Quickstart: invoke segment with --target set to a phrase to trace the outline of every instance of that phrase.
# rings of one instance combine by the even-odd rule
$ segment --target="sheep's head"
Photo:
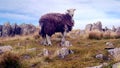
[[[74,15],[74,11],[77,9],[68,9],[67,12],[72,18]]]

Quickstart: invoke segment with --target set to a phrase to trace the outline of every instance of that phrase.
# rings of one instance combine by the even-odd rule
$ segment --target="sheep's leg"
[[[61,42],[65,42],[65,37],[67,33],[66,31],[65,31],[62,36],[62,38]]]
[[[47,45],[47,42],[46,37],[43,37],[43,39],[41,43],[43,45]]]
[[[66,40],[65,41],[65,37],[67,33],[67,31],[68,29],[66,25],[65,26],[65,30],[62,35],[62,40],[60,41],[64,43]]]
[[[48,45],[52,45],[50,38],[51,37],[46,34],[46,38],[47,42]]]

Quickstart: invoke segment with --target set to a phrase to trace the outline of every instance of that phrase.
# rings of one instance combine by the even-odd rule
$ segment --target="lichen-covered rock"
[[[91,31],[92,30],[92,26],[94,25],[90,24],[87,24],[85,28],[85,31]]]
[[[73,45],[68,41],[62,41],[60,45],[65,47],[69,47]]]
[[[93,24],[92,29],[93,30],[97,30],[102,31],[102,25],[101,21],[97,21],[97,22]]]
[[[109,42],[106,42],[106,48],[104,49],[114,49],[114,47],[113,43]]]
[[[110,54],[111,55],[114,57],[118,56],[119,55],[120,57],[120,48],[116,48],[112,49],[108,50],[108,51]]]
[[[116,29],[116,32],[119,36],[120,34],[120,27],[119,27]]]
[[[11,36],[12,32],[12,28],[10,24],[11,23],[6,23],[3,25],[2,32],[2,36],[5,37]]]
[[[25,35],[32,34],[36,31],[36,27],[34,25],[30,24],[23,24],[21,25],[20,26],[22,35]]]
[[[18,24],[14,24],[10,27],[12,27],[12,36],[16,35],[20,35],[21,34],[21,30],[20,26],[16,25]]]
[[[113,26],[112,29],[113,32],[117,31],[116,30],[115,26]]]
[[[13,49],[12,46],[8,45],[9,46],[0,46],[0,54],[5,53],[3,52],[11,51]]]
[[[49,57],[49,53],[48,49],[44,48],[42,52],[43,56],[47,57],[48,55]]]
[[[73,51],[65,47],[62,48],[58,50],[57,51],[57,56],[61,58],[66,58],[64,57],[70,54],[75,53]]]

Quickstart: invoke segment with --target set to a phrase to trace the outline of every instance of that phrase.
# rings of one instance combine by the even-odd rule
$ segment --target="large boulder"
[[[119,36],[120,34],[120,27],[119,27],[116,29],[116,32]]]
[[[92,24],[87,24],[85,28],[85,31],[91,31],[92,29]]]
[[[36,31],[36,27],[34,25],[30,24],[22,24],[21,26],[20,24],[21,30],[22,35],[26,35],[34,33]]]
[[[2,36],[5,37],[11,36],[12,32],[12,28],[9,22],[7,24],[6,22],[3,26],[2,31]]]
[[[113,32],[117,31],[116,30],[115,26],[113,26],[112,29]]]
[[[13,37],[15,35],[20,35],[21,34],[21,30],[20,25],[19,27],[16,23],[11,26],[12,28],[12,33]]]
[[[4,26],[0,25],[0,38],[2,35],[2,27]]]
[[[102,31],[102,25],[101,21],[97,21],[97,22],[93,24],[92,29],[93,30],[97,30]]]

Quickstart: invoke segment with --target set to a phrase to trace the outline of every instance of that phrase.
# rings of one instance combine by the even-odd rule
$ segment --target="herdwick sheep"
[[[39,23],[41,27],[41,31],[38,33],[42,36],[43,40],[42,44],[45,45],[52,45],[51,40],[50,42],[50,38],[54,33],[59,32],[63,33],[62,34],[62,40],[60,41],[64,42],[65,40],[66,33],[72,30],[73,25],[74,27],[74,22],[73,18],[75,9],[71,9],[67,10],[68,11],[64,14],[58,13],[49,13],[42,16],[41,17],[39,21]]]

